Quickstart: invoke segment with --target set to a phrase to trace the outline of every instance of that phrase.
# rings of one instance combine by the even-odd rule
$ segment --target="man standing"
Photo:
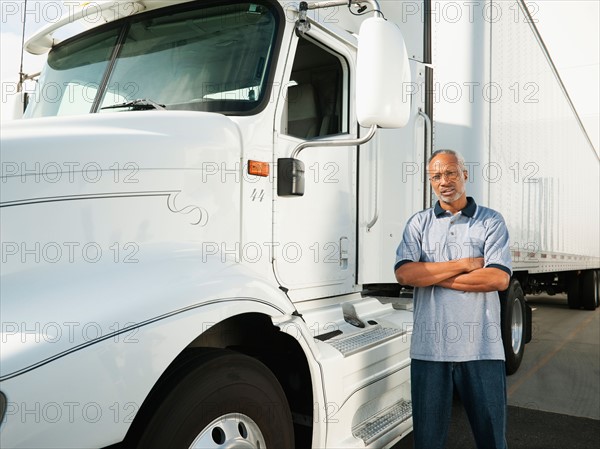
[[[452,407],[453,392],[456,388],[467,413],[478,449],[506,449],[506,379],[500,321],[500,306],[498,292],[508,288],[512,268],[508,232],[502,216],[494,210],[477,205],[471,196],[467,198],[465,184],[469,176],[461,154],[451,150],[439,150],[432,155],[428,164],[428,175],[433,189],[439,200],[433,208],[417,213],[407,222],[402,241],[397,250],[395,273],[399,284],[414,286],[414,323],[411,347],[411,382],[415,449],[440,449],[445,446]]]

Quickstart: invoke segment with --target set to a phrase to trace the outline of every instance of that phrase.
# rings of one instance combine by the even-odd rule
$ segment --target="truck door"
[[[289,290],[288,294],[294,301],[343,294],[355,290],[356,227],[356,146],[332,147],[323,146],[304,150],[298,157],[305,165],[305,194],[300,197],[275,197],[274,208],[273,264],[276,276],[281,286]],[[313,27],[305,37],[294,37],[287,70],[275,120],[275,158],[289,157],[296,146],[309,139],[322,139],[326,140],[355,138],[358,131],[351,102],[352,80],[351,72],[355,59],[355,49],[347,43],[333,38],[317,27]]]

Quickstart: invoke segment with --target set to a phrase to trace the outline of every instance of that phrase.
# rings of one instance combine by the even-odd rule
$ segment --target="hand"
[[[479,257],[477,258],[465,258],[461,259],[465,267],[465,272],[471,272],[475,270],[480,269],[484,267],[484,261],[483,257]]]

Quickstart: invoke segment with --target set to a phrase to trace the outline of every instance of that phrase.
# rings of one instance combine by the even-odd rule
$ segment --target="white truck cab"
[[[375,1],[369,6],[363,47],[357,48],[357,35],[310,18],[308,7],[263,0],[256,2],[110,2],[102,4],[106,23],[57,44],[54,23],[28,41],[26,49],[38,53],[50,51],[36,91],[30,94],[25,119],[5,125],[2,134],[2,356],[0,389],[7,400],[1,430],[2,447],[102,447],[119,444],[147,447],[309,447],[378,447],[389,445],[410,431],[409,336],[412,317],[409,309],[360,294],[358,233],[364,233],[370,209],[359,214],[358,145],[374,136],[378,125],[398,128],[408,123],[412,105],[401,84],[411,82],[408,55],[399,27],[381,18]],[[304,166],[303,193],[295,185]],[[380,68],[390,57],[399,57],[393,67]],[[124,15],[114,21],[108,3]],[[347,2],[339,2],[338,11],[346,15]]]

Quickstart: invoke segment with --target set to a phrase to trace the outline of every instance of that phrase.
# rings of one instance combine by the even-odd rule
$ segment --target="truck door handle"
[[[339,249],[340,267],[343,269],[347,269],[348,265],[349,255],[349,239],[346,237],[341,237],[339,241]]]

